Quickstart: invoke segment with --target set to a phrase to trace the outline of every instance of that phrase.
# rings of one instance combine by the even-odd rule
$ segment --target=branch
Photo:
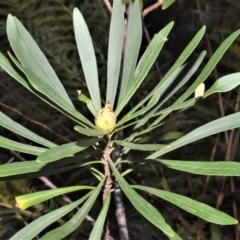
[[[143,10],[142,14],[142,18],[143,18],[152,11],[156,9],[161,6],[164,1],[165,0],[159,0],[154,4],[153,4],[145,9]]]

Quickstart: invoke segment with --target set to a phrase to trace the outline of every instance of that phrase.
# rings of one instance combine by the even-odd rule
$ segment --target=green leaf
[[[235,73],[222,77],[215,82],[211,87],[211,88],[206,91],[203,97],[204,98],[205,98],[214,93],[219,92],[226,92],[231,90],[238,86],[240,83],[240,73]]]
[[[69,187],[66,187],[41,191],[33,193],[22,195],[15,198],[17,203],[17,205],[16,206],[21,209],[25,209],[29,207],[40,203],[53,198],[57,196],[62,195],[67,193],[76,191],[89,189],[93,189],[93,187],[89,186],[73,186]]]
[[[236,162],[226,162],[221,161],[209,162],[189,161],[173,160],[168,160],[156,159],[152,161],[150,159],[151,163],[157,162],[169,168],[191,173],[196,174],[202,175],[217,176],[240,176],[240,163]],[[147,163],[149,160],[147,160],[143,162]]]
[[[103,136],[109,133],[105,132],[101,132],[97,130],[93,129],[87,129],[80,126],[75,126],[74,129],[75,130],[78,132],[87,136],[91,136],[95,137],[97,136],[101,137],[99,136]]]
[[[171,22],[157,34],[154,36],[145,52],[141,58],[138,64],[135,72],[134,79],[132,82],[131,86],[120,103],[119,104],[115,112],[115,113],[117,117],[125,105],[129,102],[130,99],[139,87],[142,82],[146,76],[148,72],[154,63],[159,53],[163,46],[170,31],[173,26],[173,22]]]
[[[83,94],[82,94],[81,90],[76,91],[78,92],[78,100],[85,103],[88,108],[93,115],[95,117],[97,113],[97,110],[96,110],[94,105],[91,99],[90,99],[86,96]]]
[[[156,105],[156,104],[159,100],[160,99],[160,95],[155,94],[150,100],[147,105],[148,106],[144,107],[141,109],[132,114],[130,113],[124,116],[121,120],[117,122],[117,126],[121,126],[122,124],[131,120],[131,119],[135,119],[136,117],[145,113],[149,111],[152,107]]]
[[[134,141],[134,138],[138,137],[144,134],[145,135],[156,128],[161,126],[163,123],[161,123],[158,125],[150,128],[146,128],[140,131],[138,131],[136,132],[131,135],[126,139],[124,140],[130,141]]]
[[[153,151],[165,146],[166,145],[160,144],[138,144],[125,141],[117,140],[113,140],[112,142],[120,145],[130,149],[142,151]]]
[[[30,69],[52,89],[54,89],[61,97],[65,101],[71,106],[73,107],[73,105],[63,86],[58,78],[56,74],[43,53],[38,46],[29,33],[17,18],[9,14],[7,20],[7,33],[10,44],[14,52],[21,63],[25,68]]]
[[[150,111],[145,115],[147,116],[151,116],[178,90],[189,80],[198,68],[202,61],[206,53],[206,50],[199,55],[197,59],[189,62],[185,64],[179,68],[159,87],[158,91],[154,94],[150,100],[157,94],[164,97],[161,98],[159,103]],[[146,123],[147,119],[142,119],[135,127],[135,129],[140,127],[144,125]],[[153,126],[159,123],[161,118],[161,117],[157,119],[156,119],[152,125],[150,126]]]
[[[6,164],[0,165],[0,180],[11,180],[29,178],[34,178],[42,176],[46,176],[63,172],[83,166],[88,164],[86,163],[90,162],[92,161],[87,158],[91,157],[94,157],[95,154],[99,154],[97,150],[93,151],[95,152],[91,152],[82,154],[78,154],[77,156],[65,158],[53,163],[39,163],[34,160],[33,161],[29,161],[17,162]]]
[[[127,33],[127,37],[124,56],[123,68],[122,72],[121,85],[118,101],[118,105],[122,100],[125,94],[129,88],[133,79],[138,56],[141,43],[142,39],[142,24],[140,8],[138,0],[135,0],[130,10],[129,19],[128,17]]]
[[[126,114],[128,115],[132,115],[138,108],[143,106],[143,105],[146,101],[160,90],[162,86],[177,70],[177,69],[181,67],[181,66],[193,51],[196,47],[202,38],[203,35],[205,31],[205,27],[202,27],[194,37],[181,54],[177,60],[170,69],[161,80],[153,90],[128,113]],[[201,55],[205,54],[204,53],[204,51],[199,57],[201,60]]]
[[[170,107],[164,109],[150,116],[150,115],[141,119],[130,124],[129,125],[129,126],[137,123],[143,120],[149,120],[149,119],[163,114],[163,116],[164,116],[176,110],[183,109],[193,106],[195,103],[196,102],[194,98],[181,103],[175,104],[174,104]],[[147,133],[162,125],[164,123],[162,123],[155,125],[151,125],[151,127],[145,128],[146,129],[134,133],[127,138],[129,142],[130,141],[133,141],[134,137],[141,135],[145,133]],[[128,126],[127,124],[126,126]]]
[[[231,44],[238,36],[240,34],[240,30],[238,30],[233,33],[226,39],[225,39],[212,56],[200,74],[194,82],[186,91],[176,102],[177,103],[178,101],[178,103],[183,101],[190,96],[201,83],[205,81],[217,64],[220,60],[223,55]]]
[[[177,139],[183,136],[185,134],[182,132],[176,132],[170,131],[162,135],[161,136],[159,140],[166,140]]]
[[[0,177],[2,177],[14,175],[27,173],[32,172],[36,172],[42,169],[47,164],[42,164],[38,163],[35,161],[26,161],[24,162],[17,162],[1,165],[0,170]]]
[[[21,84],[25,87],[30,91],[32,92],[32,90],[29,83],[25,79],[21,77],[18,73],[12,66],[9,60],[1,53],[0,54],[0,66],[11,76],[15,79]]]
[[[62,239],[64,238],[72,232],[76,230],[80,225],[88,213],[90,211],[98,196],[105,181],[105,177],[99,184],[91,193],[90,197],[88,199],[74,216],[68,221],[60,227],[57,228],[49,232],[39,239],[44,240],[49,240]]]
[[[71,211],[88,198],[92,191],[91,192],[86,194],[85,196],[74,202],[66,205],[40,217],[23,228],[12,237],[11,240],[28,239],[32,239],[36,236],[44,229],[48,226],[62,217]]]
[[[95,223],[92,231],[89,237],[89,239],[99,240],[103,239],[101,238],[105,221],[110,204],[111,198],[111,194],[109,191],[106,200],[100,213]]]
[[[50,148],[56,146],[58,146],[57,145],[51,142],[44,138],[43,138],[24,127],[20,124],[14,121],[10,118],[1,112],[0,113],[0,126],[1,126],[21,136],[31,140],[32,141],[36,142],[42,145]]]
[[[207,221],[217,224],[224,225],[229,225],[236,224],[239,222],[238,221],[225,213],[224,213],[205,204],[189,198],[181,195],[149,187],[142,186],[138,186],[134,185],[133,188],[145,191],[150,193],[176,205],[181,208],[188,212],[189,212]]]
[[[113,0],[112,16],[111,19],[109,37],[108,50],[107,73],[107,85],[106,102],[109,100],[113,108],[115,106],[114,105],[116,94],[118,84],[119,80],[119,76],[121,61],[123,43],[124,25],[124,14],[122,5],[121,1],[117,0]]]
[[[97,111],[101,109],[101,104],[100,93],[98,75],[96,59],[93,46],[91,37],[88,28],[84,19],[80,11],[76,8],[74,8],[73,15],[73,22],[76,41],[80,58],[83,70],[90,95],[92,101],[94,106]]]
[[[54,104],[54,103],[49,100],[46,99],[41,96],[43,95],[36,93],[38,92],[33,91],[33,89],[32,87],[27,80],[23,79],[16,71],[12,66],[11,64],[5,56],[0,53],[0,64],[5,71],[14,78],[21,84],[25,87],[31,92],[47,103],[51,106],[55,108],[59,111],[65,114],[67,113],[65,112]],[[17,63],[18,66],[21,66],[14,57],[10,54],[9,54],[14,62]],[[76,119],[72,118],[74,117],[67,115],[71,118],[76,121]],[[94,126],[93,124],[92,126]],[[78,116],[78,113],[77,114]]]
[[[9,180],[26,179],[37,178],[43,176],[47,176],[64,172],[71,170],[76,169],[83,166],[83,164],[79,163],[74,164],[66,166],[61,165],[63,166],[57,168],[53,167],[49,168],[48,164],[46,164],[42,167],[31,164],[29,171],[25,170],[27,168],[28,170],[28,164],[23,165],[19,164],[20,169],[17,169],[17,165],[13,165],[11,165],[16,163],[12,163],[9,167],[8,169],[4,168],[3,171],[0,171],[0,180],[3,181]],[[4,174],[2,177],[1,173],[5,174],[7,171],[8,175],[4,176]],[[29,161],[23,163],[33,162],[37,163],[35,160],[33,161]],[[77,161],[76,157],[74,161]],[[26,167],[25,168],[25,169],[22,168]],[[9,165],[11,164],[6,164]],[[15,172],[16,174],[13,173]]]
[[[240,127],[240,120],[239,122],[240,117],[240,113],[236,113],[229,115],[213,121],[202,126],[192,131],[181,138],[175,141],[170,144],[159,150],[147,157],[147,159],[154,159],[166,153],[183,146],[198,140],[212,135],[221,132]]]
[[[97,138],[93,138],[89,139],[83,139],[80,141],[64,144],[60,146],[54,147],[46,151],[37,158],[37,162],[46,163],[56,161],[63,158],[72,156],[76,153],[84,150],[95,143],[100,139]]]
[[[47,150],[48,150],[47,148],[43,148],[30,145],[26,144],[20,143],[16,141],[11,140],[4,137],[0,136],[0,147],[1,147],[24,153],[26,153],[38,156],[39,155],[43,153]]]
[[[83,122],[78,122],[84,126],[87,124],[92,127],[94,126],[89,120],[80,113],[73,107],[70,105],[63,99],[61,97],[54,89],[49,88],[48,84],[47,84],[30,70],[27,69],[23,66],[9,53],[10,56],[12,60],[17,66],[27,77],[32,86],[33,87],[39,92],[46,96],[49,100],[45,102],[47,102],[51,101],[53,103],[50,105],[54,105],[52,104],[58,105],[57,110],[62,109],[62,111],[60,110],[62,112],[68,116],[71,117],[73,115],[75,122],[77,118]],[[68,114],[65,113],[70,113]]]
[[[171,6],[175,1],[176,0],[164,0],[162,5],[162,9],[164,10]]]
[[[172,237],[173,237],[175,233],[174,232],[171,228],[165,221],[161,214],[159,213],[155,207],[154,207],[134,190],[120,174],[116,168],[114,164],[110,158],[109,163],[111,168],[122,190],[136,209],[149,221],[164,232],[167,236]]]

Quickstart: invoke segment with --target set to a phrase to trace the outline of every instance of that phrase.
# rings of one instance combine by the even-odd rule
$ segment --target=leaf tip
[[[20,197],[16,197],[15,199],[16,203],[15,206],[20,209],[22,210],[26,209],[26,206],[24,206],[25,204],[25,202],[20,199],[18,198]]]

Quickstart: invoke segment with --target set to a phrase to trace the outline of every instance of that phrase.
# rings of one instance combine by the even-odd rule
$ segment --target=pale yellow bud
[[[95,118],[95,124],[98,130],[102,132],[110,133],[115,129],[116,123],[116,116],[109,101],[107,103],[106,101],[105,107],[98,111],[98,112]]]

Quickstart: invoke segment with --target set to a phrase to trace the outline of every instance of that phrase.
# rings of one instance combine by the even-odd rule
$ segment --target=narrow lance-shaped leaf
[[[67,113],[74,117],[75,117],[75,120],[78,119],[82,121],[81,123],[84,127],[86,124],[92,127],[94,126],[91,122],[73,107],[70,105],[63,99],[61,97],[54,89],[49,88],[48,84],[47,84],[35,74],[35,73],[21,65],[14,57],[10,52],[9,54],[12,60],[17,66],[27,77],[32,86],[38,91],[44,95],[49,99],[47,102],[51,101],[52,102],[62,109],[65,114]]]
[[[128,114],[124,116],[121,120],[117,122],[117,126],[121,126],[124,123],[132,119],[134,119],[138,116],[143,114],[149,111],[152,107],[156,105],[156,104],[159,100],[160,99],[160,95],[156,94],[150,99],[150,101],[148,103],[146,107],[144,107],[141,109],[137,111],[132,114]]]
[[[21,84],[25,87],[31,92],[47,103],[51,106],[58,110],[59,111],[65,114],[66,114],[60,107],[56,105],[52,102],[43,96],[41,96],[43,95],[36,92],[38,91],[32,91],[34,90],[27,80],[26,80],[19,75],[18,72],[14,69],[9,61],[4,55],[0,53],[0,66],[11,76]],[[76,121],[72,116],[68,115],[68,117],[69,117]],[[20,64],[19,62],[18,64]],[[10,55],[11,57],[11,54]]]
[[[97,112],[97,111],[91,99],[90,99],[86,96],[83,94],[82,94],[81,90],[76,91],[78,92],[78,100],[85,103],[89,110],[92,114],[94,116],[96,116]]]
[[[206,50],[199,55],[197,59],[189,62],[185,64],[176,70],[161,86],[158,91],[154,94],[150,100],[157,94],[164,97],[161,98],[159,103],[151,110],[146,114],[146,116],[150,116],[154,114],[166,101],[168,99],[188,81],[192,76],[198,68],[202,61],[206,53]],[[138,123],[135,127],[135,129],[139,128],[145,124],[147,120],[145,119],[144,121],[144,119]],[[160,122],[157,120],[150,126],[154,126]]]
[[[30,91],[32,92],[30,85],[27,80],[26,80],[20,76],[16,70],[12,67],[12,65],[8,59],[0,52],[0,66],[11,76],[15,79],[26,88]]]
[[[80,126],[75,126],[74,129],[75,130],[80,133],[87,136],[91,136],[95,137],[99,136],[103,136],[107,134],[107,132],[102,132],[98,131],[95,129],[87,129]]]
[[[117,140],[113,140],[112,142],[120,145],[130,149],[142,151],[153,151],[165,146],[166,145],[160,144],[139,144],[125,141]]]
[[[10,44],[14,52],[21,63],[25,68],[30,69],[50,87],[50,88],[55,90],[61,97],[65,101],[71,106],[74,107],[62,84],[45,56],[38,46],[29,33],[17,18],[9,14],[7,20],[7,33]]]
[[[24,153],[35,155],[37,156],[43,153],[47,150],[48,150],[47,148],[43,148],[30,145],[26,144],[20,143],[19,142],[8,139],[2,136],[0,136],[0,147],[1,147]]]
[[[46,164],[42,164],[38,163],[35,161],[27,161],[23,162],[17,162],[6,164],[0,165],[0,178],[3,177],[15,175],[19,174],[23,174],[31,172],[37,172],[41,170],[42,168],[46,166]]]
[[[240,34],[240,30],[238,30],[233,33],[226,39],[222,42],[222,43],[214,53],[200,74],[194,82],[186,91],[181,97],[177,99],[176,104],[178,101],[178,103],[183,101],[190,96],[201,83],[205,81],[217,64],[220,60],[221,58],[228,48],[232,43],[238,36]]]
[[[17,162],[6,164],[1,165],[0,170],[0,180],[3,181],[9,180],[26,179],[35,178],[43,176],[47,176],[64,172],[81,167],[88,165],[89,162],[92,163],[92,161],[85,163],[86,159],[91,153],[87,154],[82,154],[72,157],[66,158],[56,162],[52,163],[44,164],[36,162],[36,160],[31,161]],[[94,152],[96,155],[96,151],[95,150],[92,154],[93,156]]]
[[[89,237],[89,239],[100,240],[102,239],[102,236],[103,228],[107,214],[109,207],[111,199],[111,192],[108,192],[106,200],[104,203],[103,207],[98,217],[96,222],[95,223],[92,231]]]
[[[117,0],[113,0],[113,6],[110,26],[109,39],[108,50],[107,73],[107,85],[106,102],[109,100],[113,108],[115,106],[114,105],[119,79],[120,68],[122,52],[123,43],[124,23],[124,14],[122,5],[121,1]]]
[[[161,115],[166,115],[172,112],[172,111],[184,109],[189,107],[193,106],[196,101],[195,102],[195,98],[192,98],[182,103],[173,105],[170,107],[164,109],[150,116],[145,117],[138,120],[127,125],[123,125],[125,126],[117,129],[123,129],[130,126],[134,125],[139,122],[143,120],[148,120],[151,118]],[[138,136],[143,134],[143,132],[145,133],[149,132],[162,125],[164,123],[162,123],[146,128],[145,129],[134,133],[127,138],[129,142],[130,141],[133,141],[134,137]]]
[[[203,35],[205,31],[205,27],[202,27],[194,37],[188,45],[184,50],[177,60],[170,69],[161,80],[153,90],[141,101],[131,110],[130,111],[127,115],[130,115],[135,112],[138,108],[142,107],[145,102],[156,93],[157,93],[159,89],[160,89],[164,82],[168,80],[174,73],[185,61],[193,51],[196,47],[202,38]]]
[[[118,106],[125,94],[129,88],[133,79],[138,56],[141,43],[142,39],[142,26],[141,13],[139,4],[139,0],[135,0],[130,10],[129,19],[128,17],[127,33],[127,37],[126,44],[124,52],[124,59],[123,68],[122,72],[121,85],[118,101]]]
[[[159,163],[169,168],[178,170],[195,174],[213,176],[240,176],[240,163],[238,162],[231,162],[221,161],[209,162],[189,161],[191,160],[186,161],[178,160],[154,159],[156,160],[144,160],[145,163],[148,163],[149,161],[154,164],[155,163]]]
[[[205,204],[189,198],[181,195],[149,187],[141,186],[136,186],[135,184],[134,188],[149,192],[150,193],[163,199],[170,202],[175,205],[207,221],[217,224],[224,225],[229,225],[236,224],[239,222],[238,221],[225,213],[211,207]]]
[[[17,207],[21,209],[25,209],[31,206],[33,206],[40,203],[53,198],[57,196],[62,195],[67,193],[76,191],[89,189],[93,189],[93,187],[91,186],[70,186],[72,187],[67,187],[54,189],[46,190],[28,194],[23,195],[16,197],[16,199]]]
[[[239,30],[237,31],[236,31],[232,34],[226,39],[224,41],[218,48],[212,56],[200,74],[191,86],[176,100],[174,104],[182,102],[190,96],[202,82],[204,82],[210,74],[214,68],[220,60],[223,55],[231,44],[238,36],[240,34],[240,30]],[[157,124],[169,114],[165,114],[151,124],[152,125]]]
[[[72,232],[76,230],[80,225],[88,213],[91,209],[97,198],[100,192],[104,182],[105,182],[105,177],[99,184],[91,193],[90,197],[88,199],[73,217],[68,221],[61,226],[51,231],[46,234],[41,238],[39,239],[43,240],[58,239],[62,239],[64,238]]]
[[[205,98],[214,93],[219,92],[226,92],[231,90],[238,86],[240,83],[240,73],[235,73],[222,77],[215,82],[205,93],[203,97],[204,98]]]
[[[79,54],[83,70],[90,95],[92,101],[94,106],[97,111],[101,109],[101,104],[100,93],[98,75],[96,59],[91,37],[88,28],[84,19],[80,11],[76,8],[74,8],[73,15],[73,22],[76,41]]]
[[[200,74],[194,82],[174,103],[175,104],[183,102],[186,99],[193,93],[200,84],[206,80],[206,79],[210,74],[214,68],[220,60],[223,55],[231,44],[238,36],[240,34],[240,30],[238,30],[233,33],[226,39],[223,42],[218,48],[212,56]],[[153,126],[157,124],[167,116],[169,114],[166,114],[160,117],[151,124],[151,126]],[[141,106],[140,104],[144,103],[145,99],[141,101],[135,108],[139,105]]]
[[[170,31],[173,26],[173,22],[171,22],[157,34],[154,36],[145,52],[144,53],[139,62],[136,69],[134,79],[132,82],[131,86],[120,103],[119,104],[115,112],[117,117],[123,108],[129,101],[140,85],[142,83],[148,72],[152,66],[163,46]]]
[[[240,127],[240,120],[239,122],[240,117],[240,113],[235,113],[225,117],[215,120],[200,127],[187,134],[181,138],[175,141],[163,148],[159,150],[147,157],[149,159],[154,159],[166,153],[183,146],[198,140],[212,135],[221,132]]]
[[[14,121],[10,118],[1,112],[0,113],[0,126],[1,126],[17,134],[40,144],[47,147],[52,147],[57,146],[57,145],[38,135],[34,133],[20,124]]]
[[[176,0],[164,0],[162,4],[162,9],[164,10],[171,6],[175,1]]]
[[[110,158],[109,163],[111,168],[122,190],[136,209],[147,219],[153,224],[164,232],[167,236],[172,237],[176,234],[174,232],[171,228],[165,221],[161,214],[159,213],[155,207],[154,207],[136,192],[119,173],[111,159]]]
[[[48,226],[62,217],[71,211],[88,198],[91,193],[92,192],[85,194],[85,196],[74,202],[66,205],[40,217],[23,228],[12,237],[11,240],[28,239],[32,239],[36,236],[44,229]]]
[[[37,162],[46,163],[56,161],[63,158],[72,156],[76,153],[84,150],[90,146],[91,146],[99,140],[98,138],[90,138],[88,139],[83,139],[76,142],[69,143],[59,146],[52,148],[46,151],[37,158]]]

